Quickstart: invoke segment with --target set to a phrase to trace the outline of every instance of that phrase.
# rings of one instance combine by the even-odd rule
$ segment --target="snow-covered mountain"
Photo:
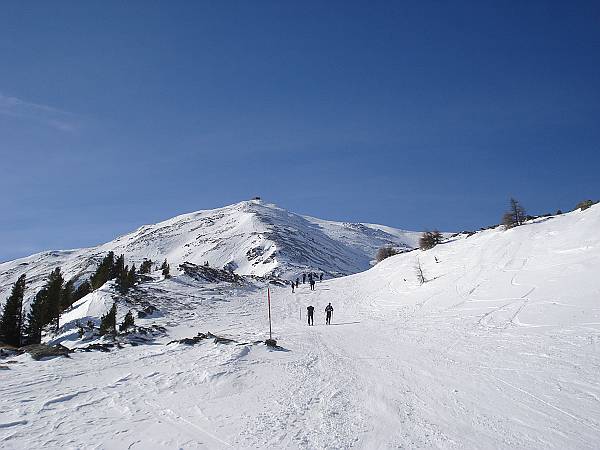
[[[500,227],[471,235],[461,234],[427,251],[418,250],[391,257],[367,271],[318,283],[315,291],[302,284],[293,294],[288,287],[271,287],[273,334],[281,348],[270,349],[261,342],[268,336],[265,282],[206,282],[184,273],[165,280],[158,276],[137,286],[130,299],[119,299],[119,317],[142,300],[159,308],[156,313],[136,318],[136,325],[157,333],[150,345],[132,345],[122,336],[121,348],[104,353],[73,352],[70,357],[35,362],[27,354],[0,361],[0,448],[197,448],[201,449],[250,448],[336,449],[341,448],[519,448],[536,449],[597,448],[600,441],[600,286],[597,275],[600,262],[600,204],[586,210],[534,220],[508,231]],[[86,345],[68,325],[74,319],[101,315],[113,301],[110,283],[82,299],[61,320],[66,323],[56,341],[68,346]],[[323,309],[330,301],[335,309],[331,326],[324,325]],[[316,307],[315,326],[306,326],[306,306]],[[420,283],[414,267],[421,266],[426,282]]]
[[[128,264],[134,263],[138,266],[146,258],[159,263],[166,258],[175,274],[183,261],[203,265],[207,260],[211,267],[227,268],[238,274],[263,276],[270,275],[286,278],[293,278],[306,271],[324,272],[329,276],[346,275],[368,269],[378,249],[385,245],[392,245],[400,249],[410,249],[416,245],[420,233],[369,224],[333,222],[299,215],[259,200],[250,200],[217,209],[184,214],[153,225],[147,225],[105,244],[90,248],[62,251],[50,251],[0,264],[0,304],[6,298],[11,286],[22,273],[26,273],[30,296],[42,284],[52,269],[60,267],[67,278],[89,276],[104,255],[110,251],[125,255]]]

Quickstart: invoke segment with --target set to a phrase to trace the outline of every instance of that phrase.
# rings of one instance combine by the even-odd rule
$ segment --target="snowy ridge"
[[[271,275],[287,278],[294,278],[304,271],[324,272],[330,276],[346,275],[368,269],[379,247],[390,244],[402,249],[412,248],[419,233],[387,228],[379,229],[372,225],[334,222],[300,216],[271,204],[266,204],[260,201],[245,201],[222,208],[189,213],[152,225],[147,225],[105,244],[96,247],[64,251],[50,251],[0,264],[0,304],[4,301],[12,285],[23,272],[27,274],[28,296],[34,295],[52,269],[60,266],[66,278],[89,276],[106,253],[110,251],[125,255],[128,264],[134,263],[138,266],[146,258],[159,262],[167,258],[174,273],[183,261],[201,265],[207,260],[212,267],[226,267],[238,274],[264,276]]]

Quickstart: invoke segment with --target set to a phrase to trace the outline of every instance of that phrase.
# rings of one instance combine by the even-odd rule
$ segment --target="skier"
[[[319,281],[322,282],[323,278],[323,273],[320,273],[319,277]]]
[[[291,283],[292,293],[296,292],[295,291],[295,285],[293,279]]]
[[[331,322],[331,318],[333,310],[333,308],[331,305],[331,303],[329,303],[325,309],[326,315],[326,324],[328,324],[328,326]]]
[[[312,278],[310,278],[310,289],[314,291],[315,289],[315,280]]]
[[[296,288],[300,287],[299,286],[299,278],[296,278]]]
[[[306,282],[306,273],[303,273],[302,282],[304,285]]]
[[[309,326],[313,325],[314,327],[314,317],[313,319],[314,307],[312,306],[308,306],[307,309],[308,324]]]

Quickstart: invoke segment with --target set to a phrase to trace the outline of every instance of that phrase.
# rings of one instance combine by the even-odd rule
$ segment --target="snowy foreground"
[[[416,251],[393,257],[366,272],[317,284],[313,293],[303,284],[294,295],[288,288],[273,288],[274,334],[282,348],[274,351],[255,341],[266,338],[266,289],[202,286],[184,276],[150,283],[147,289],[163,292],[162,314],[138,322],[164,325],[169,333],[152,343],[105,353],[75,353],[70,357],[35,362],[25,355],[14,358],[8,370],[0,370],[0,447],[17,449],[58,448],[152,449],[157,448],[415,448],[598,448],[600,441],[600,206],[540,221],[507,231],[488,230],[470,237],[460,236],[427,252]],[[171,340],[207,331],[236,340],[228,344],[205,340],[195,345],[165,344]],[[305,325],[305,307],[310,303],[318,309],[314,328]],[[325,327],[323,310],[329,301],[335,308],[333,324]],[[414,267],[419,259],[428,282],[419,286]]]

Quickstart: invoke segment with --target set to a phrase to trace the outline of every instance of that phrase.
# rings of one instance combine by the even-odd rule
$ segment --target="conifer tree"
[[[60,298],[61,306],[61,311],[63,311],[70,307],[74,302],[74,296],[75,290],[74,285],[74,281],[71,279],[65,283],[61,293],[61,300]]]
[[[23,326],[22,307],[26,281],[26,274],[21,275],[13,286],[11,293],[6,302],[0,322],[0,339],[7,344],[19,347],[22,342]]]
[[[123,272],[126,272],[125,258],[123,254],[121,254],[116,260],[114,264],[110,279],[118,279],[118,278],[123,276]]]
[[[96,290],[109,280],[113,278],[113,272],[115,263],[114,258],[114,252],[110,251],[104,258],[90,279],[90,283],[92,290]]]
[[[116,303],[113,303],[111,309],[105,314],[101,317],[100,328],[100,335],[104,335],[108,333],[116,333],[116,316],[117,310]]]
[[[44,287],[36,294],[35,298],[30,307],[30,310],[27,316],[27,323],[26,332],[28,344],[35,344],[41,342],[41,334],[44,327],[49,323],[47,301],[47,291]]]
[[[117,289],[118,287],[119,292],[123,294],[127,292],[129,288],[128,279],[128,270],[129,272],[128,266],[124,266],[122,270],[119,273],[116,279]]]
[[[147,274],[151,273],[152,267],[152,260],[146,259],[141,263],[139,271],[140,274]]]
[[[60,268],[57,268],[51,272],[45,287],[47,294],[46,303],[47,301],[48,321],[54,323],[55,330],[58,331],[61,308],[61,299],[63,291],[63,286],[64,280]]]
[[[127,274],[127,282],[128,288],[130,288],[134,286],[137,281],[137,274],[135,264],[133,264]]]
[[[128,328],[135,326],[135,323],[133,315],[131,311],[127,311],[129,312],[125,315],[123,322],[122,322],[119,327],[119,331],[127,331]]]
[[[167,261],[167,259],[165,259],[161,267],[162,273],[162,275],[166,278],[170,278],[170,267]]]

